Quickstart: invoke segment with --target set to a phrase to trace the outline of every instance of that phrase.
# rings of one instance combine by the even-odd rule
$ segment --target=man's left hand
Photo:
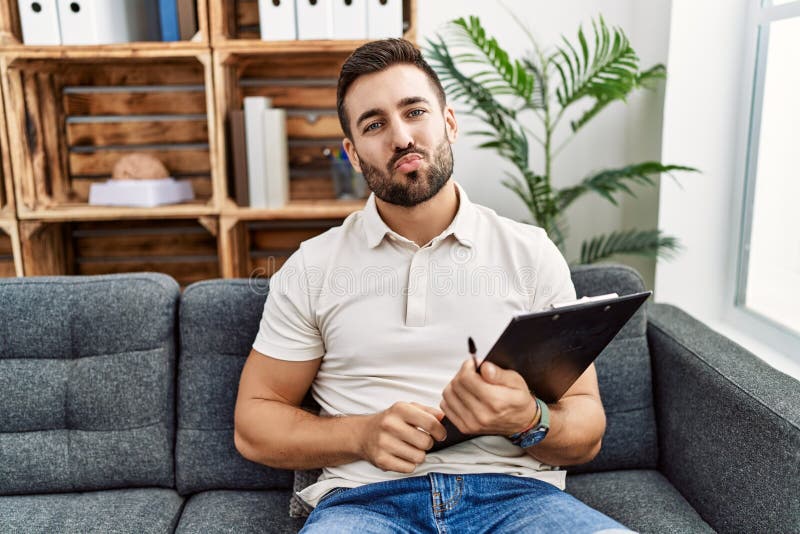
[[[468,357],[457,374],[444,390],[440,408],[459,430],[465,434],[500,435],[508,436],[526,429],[532,422],[537,410],[536,402],[522,376],[515,371],[502,369],[489,362],[482,363],[478,374],[473,360]]]

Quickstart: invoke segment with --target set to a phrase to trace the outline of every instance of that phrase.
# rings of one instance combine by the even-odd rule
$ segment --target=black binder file
[[[646,291],[627,295],[582,303],[578,302],[561,307],[514,316],[482,362],[489,361],[502,368],[515,370],[524,378],[530,390],[539,398],[548,403],[556,403],[601,353],[653,292]],[[453,423],[445,417],[442,422],[447,431],[447,439],[442,442],[435,441],[430,451],[435,451],[478,436],[462,434]]]

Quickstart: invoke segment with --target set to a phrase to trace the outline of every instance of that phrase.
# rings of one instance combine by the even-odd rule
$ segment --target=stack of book
[[[232,188],[236,203],[240,206],[258,208],[280,208],[288,202],[289,188],[288,142],[286,128],[286,109],[272,108],[270,98],[254,96],[244,98],[244,110],[232,110],[229,115],[233,183]]]

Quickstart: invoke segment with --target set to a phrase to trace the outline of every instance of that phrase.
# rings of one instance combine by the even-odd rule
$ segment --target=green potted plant
[[[527,57],[513,60],[494,38],[488,36],[478,17],[453,19],[448,25],[448,41],[438,34],[434,40],[428,39],[425,53],[450,97],[469,106],[466,112],[478,118],[486,127],[466,134],[482,137],[481,148],[494,150],[516,168],[503,183],[524,202],[535,224],[545,229],[552,240],[563,251],[567,231],[564,212],[576,199],[589,192],[597,193],[616,206],[615,192],[634,196],[630,184],[656,185],[652,175],[677,171],[697,171],[691,167],[647,161],[601,171],[584,178],[575,186],[557,189],[552,186],[552,164],[563,148],[590,121],[614,101],[623,101],[634,91],[665,77],[665,67],[659,64],[645,70],[639,70],[639,59],[621,28],[609,29],[602,17],[592,21],[591,42],[580,27],[574,43],[562,37],[562,43],[549,52],[542,49],[528,30],[523,27],[533,46],[533,52]],[[618,254],[667,257],[681,247],[676,238],[664,235],[657,229],[630,229],[592,237],[582,242],[579,263],[594,263]],[[532,168],[530,156],[531,139],[541,148],[542,168],[538,173]],[[575,118],[569,122],[567,135],[554,147],[555,131],[564,127],[568,109]],[[533,131],[522,116],[525,111],[539,122],[539,133]],[[476,65],[478,72],[465,72],[463,65]],[[577,114],[571,108],[583,105]]]

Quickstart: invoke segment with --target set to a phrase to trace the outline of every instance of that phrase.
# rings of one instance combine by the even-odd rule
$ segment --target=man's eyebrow
[[[431,107],[430,103],[426,98],[419,96],[413,96],[411,97],[406,97],[400,100],[397,105],[398,108],[418,103],[424,103]],[[356,124],[357,126],[366,120],[376,115],[379,115],[383,113],[383,108],[372,108],[362,113],[358,118]]]

